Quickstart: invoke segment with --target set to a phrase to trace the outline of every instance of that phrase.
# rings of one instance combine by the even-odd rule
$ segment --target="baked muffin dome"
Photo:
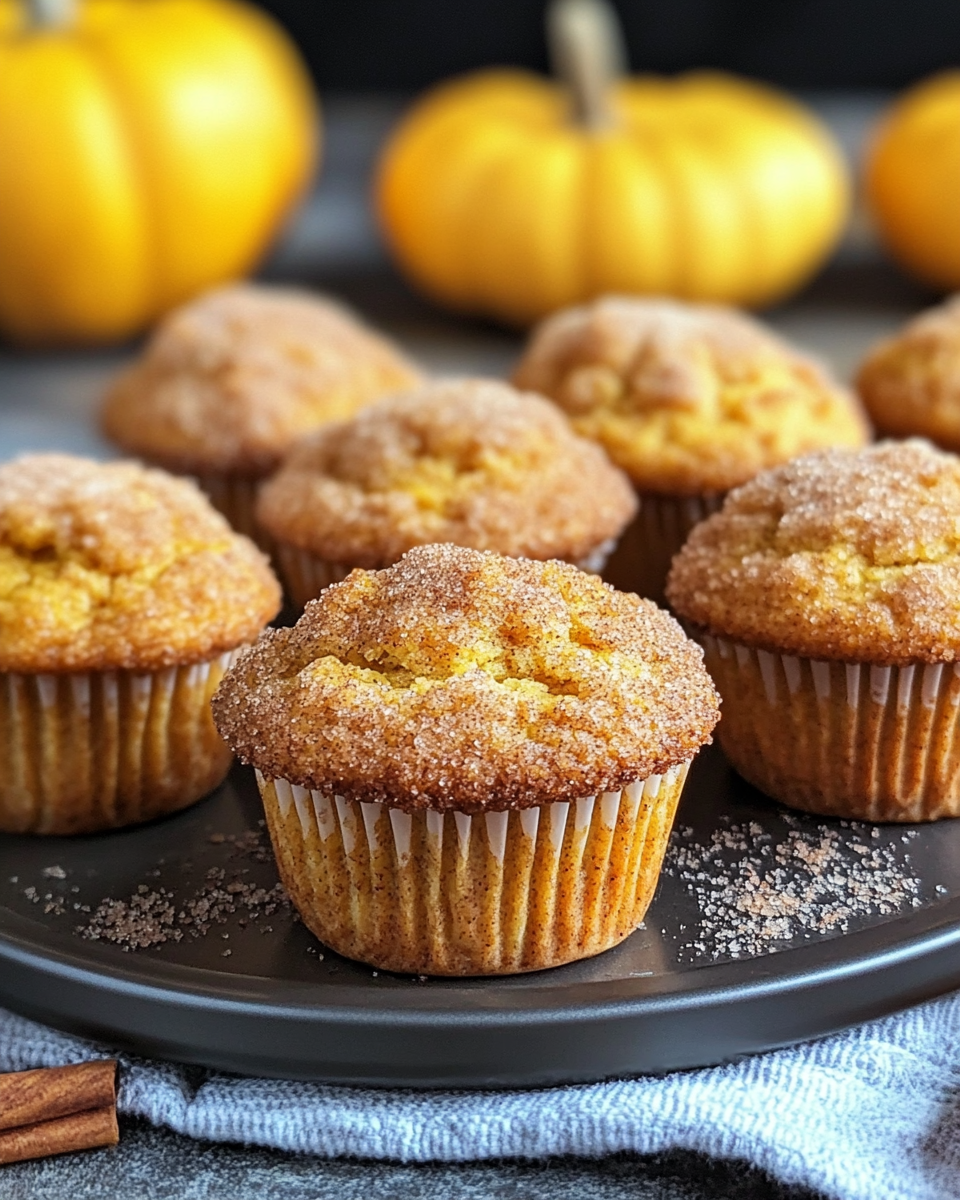
[[[328,426],[301,442],[260,492],[256,517],[272,537],[336,563],[367,567],[388,566],[414,545],[444,542],[537,559],[559,557],[578,562],[619,534],[637,509],[630,483],[595,444],[576,436],[563,416],[547,401],[497,382],[475,379],[441,380],[364,409],[350,421]]]
[[[853,398],[818,366],[750,318],[733,310],[671,301],[605,297],[587,306],[560,311],[538,326],[513,377],[514,385],[546,394],[564,409],[578,433],[600,442],[640,491],[681,495],[721,492],[745,482],[759,471],[809,451],[835,445],[858,446],[867,442],[867,426]]]
[[[270,472],[295,439],[327,422],[350,416],[363,405],[393,391],[411,387],[420,380],[420,371],[396,348],[331,301],[298,291],[240,284],[214,291],[172,313],[161,323],[140,359],[116,379],[105,399],[101,420],[106,435],[128,452],[177,472],[221,471],[258,477]]]
[[[858,452],[836,450],[810,455],[764,473],[728,496],[722,510],[697,526],[672,566],[667,593],[678,614],[708,632],[746,645],[809,658],[892,665],[960,660],[960,460],[917,439],[903,443],[883,443]]]
[[[0,672],[68,672],[130,669],[150,671],[204,661],[254,639],[279,608],[279,587],[262,554],[246,539],[235,534],[192,483],[129,462],[100,463],[56,453],[27,456],[0,466]]]
[[[857,373],[856,386],[872,420],[880,433],[902,437],[916,435],[925,436],[949,450],[960,450],[960,296],[955,296],[942,305],[923,313],[908,323],[901,333],[883,341],[868,354]]]
[[[352,800],[382,802],[405,811],[427,808],[465,813],[535,806],[613,791],[688,761],[708,738],[718,716],[717,698],[699,652],[667,613],[565,563],[516,560],[447,544],[413,548],[393,566],[380,572],[356,571],[312,602],[294,628],[267,631],[227,674],[214,699],[214,718],[222,735],[238,754],[265,775]]]

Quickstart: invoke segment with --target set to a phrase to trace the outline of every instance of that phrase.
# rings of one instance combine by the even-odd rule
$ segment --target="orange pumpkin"
[[[417,104],[392,136],[380,163],[376,201],[386,240],[411,279],[441,303],[521,324],[561,307],[608,292],[669,294],[689,299],[761,306],[794,289],[818,266],[838,238],[849,206],[846,168],[831,136],[803,106],[768,88],[717,73],[697,73],[670,80],[644,77],[598,82],[596,64],[602,53],[578,50],[576,21],[565,42],[571,80],[566,88],[521,71],[486,71],[441,85]],[[596,6],[576,0],[565,6],[588,29]]]
[[[97,341],[127,336],[197,292],[250,271],[312,174],[317,146],[316,108],[307,76],[289,40],[267,16],[235,0],[82,0],[74,12],[73,0],[0,1],[0,331],[23,341]]]
[[[960,70],[949,70],[924,81],[899,98],[879,123],[867,152],[865,172],[865,196],[884,243],[901,265],[927,282],[946,289],[960,288]]]

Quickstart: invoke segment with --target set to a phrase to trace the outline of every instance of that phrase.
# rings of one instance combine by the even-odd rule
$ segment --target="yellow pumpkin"
[[[255,264],[312,174],[318,142],[317,109],[303,66],[285,34],[265,15],[235,0],[82,0],[76,8],[63,0],[0,1],[0,331],[23,341],[99,341],[131,335],[169,308],[211,285],[246,274]]]
[[[605,112],[577,120],[568,89],[526,72],[495,69],[442,84],[415,105],[390,138],[378,168],[377,207],[387,242],[411,279],[442,304],[527,324],[558,308],[608,292],[669,294],[689,299],[761,306],[801,284],[833,247],[849,207],[846,167],[830,135],[804,107],[769,88],[712,72],[671,78],[624,78],[602,91]]]
[[[925,80],[900,97],[882,119],[873,137],[866,156],[865,187],[867,202],[889,251],[904,267],[926,281],[947,289],[960,288],[960,71],[952,70]]]

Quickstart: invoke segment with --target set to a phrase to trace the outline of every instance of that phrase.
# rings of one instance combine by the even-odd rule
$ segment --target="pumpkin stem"
[[[547,30],[550,55],[554,72],[565,84],[571,94],[574,119],[591,130],[610,127],[614,122],[608,101],[610,85],[626,69],[626,54],[622,32],[616,12],[608,0],[552,0],[547,11]]]
[[[77,0],[27,0],[28,21],[31,28],[46,28],[68,26],[74,23]]]

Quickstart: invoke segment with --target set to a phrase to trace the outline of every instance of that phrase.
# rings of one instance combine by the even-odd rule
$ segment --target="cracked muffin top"
[[[576,436],[563,416],[547,401],[494,381],[451,378],[367,407],[350,421],[328,426],[300,443],[260,491],[256,518],[271,535],[334,562],[367,567],[388,566],[414,545],[443,541],[522,557],[584,560],[607,540],[617,537],[637,509],[631,484],[595,443]]]
[[[578,432],[599,442],[640,490],[679,496],[723,491],[747,481],[760,471],[803,453],[832,446],[862,446],[868,439],[867,425],[854,398],[819,366],[746,315],[724,308],[662,300],[605,297],[588,306],[567,309],[548,318],[536,330],[514,374],[514,384],[546,394],[564,410]]]
[[[279,609],[281,591],[263,556],[247,538],[235,534],[192,483],[129,462],[100,463],[65,455],[45,454],[24,457],[0,466],[0,670],[27,673],[127,669],[151,670],[203,661],[253,640]]]
[[[856,385],[868,413],[881,434],[902,437],[920,434],[951,450],[960,450],[960,299],[959,295],[911,320],[899,334],[883,341],[870,352],[859,368]]]
[[[960,660],[960,460],[919,440],[883,443],[860,452],[832,451],[810,455],[763,474],[728,496],[721,511],[697,526],[673,563],[667,586],[668,598],[679,615],[707,631],[748,645],[813,658],[892,665]]]
[[[347,310],[324,298],[297,291],[240,284],[211,292],[172,313],[161,323],[139,360],[116,379],[106,395],[100,419],[106,435],[123,449],[172,470],[188,472],[228,472],[256,477],[270,472],[296,439],[329,421],[345,419],[367,403],[419,383],[422,374],[395,346],[356,320]]]
[[[410,810],[424,807],[468,812],[522,808],[615,790],[691,759],[718,720],[718,699],[697,647],[668,614],[634,595],[622,593],[569,564],[513,559],[448,544],[413,548],[392,567],[376,572],[354,570],[346,580],[325,590],[293,628],[267,631],[224,677],[212,704],[217,727],[230,746],[264,775],[335,794]]]

